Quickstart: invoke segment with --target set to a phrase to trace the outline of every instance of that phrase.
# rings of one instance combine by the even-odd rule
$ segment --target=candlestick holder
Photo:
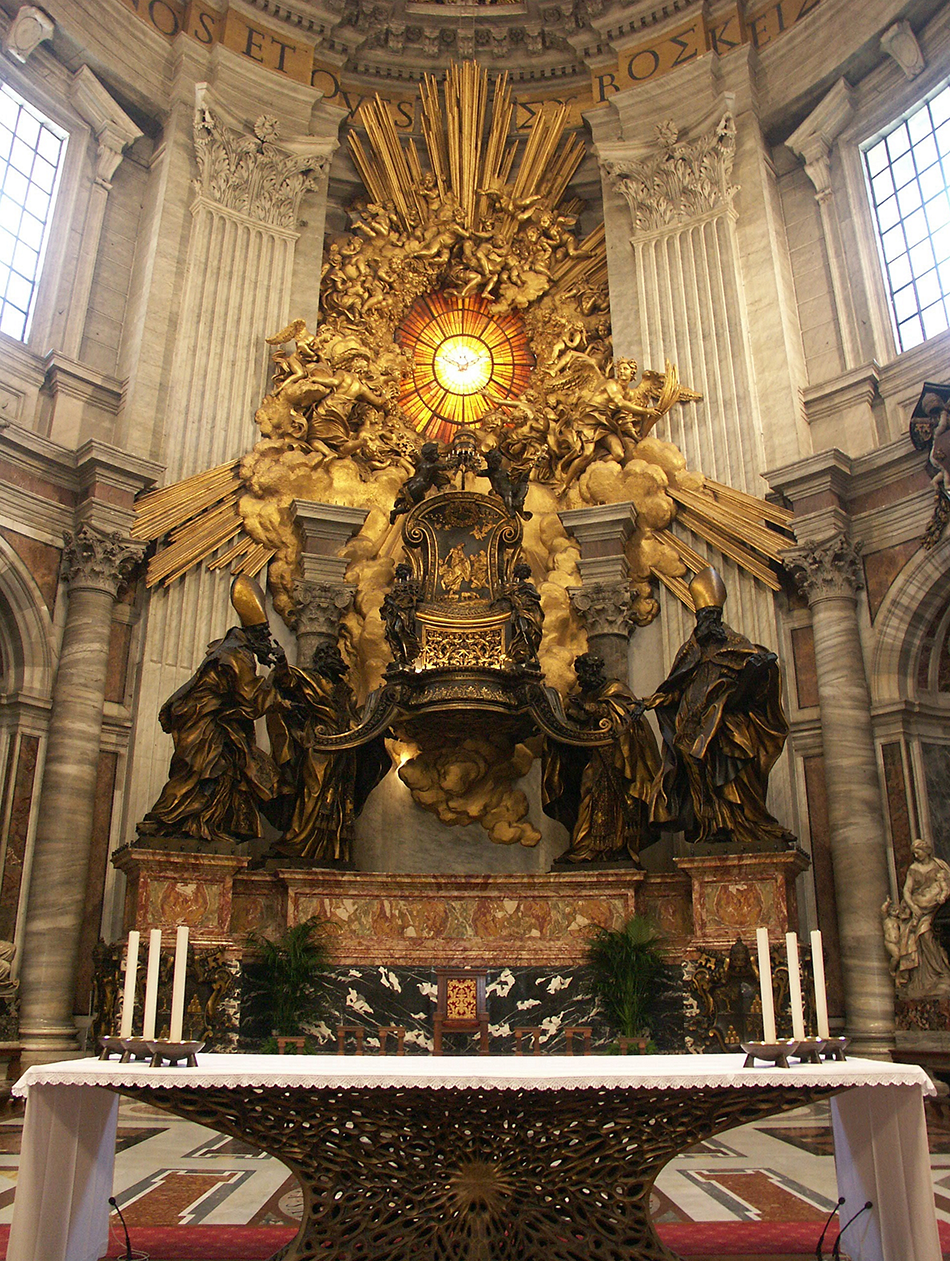
[[[106,1035],[99,1038],[99,1045],[101,1049],[99,1059],[105,1061],[111,1059],[113,1055],[120,1059],[124,1050],[124,1039],[117,1036]]]
[[[825,1040],[817,1037],[807,1037],[798,1041],[795,1057],[802,1063],[821,1064],[821,1054],[825,1046]]]
[[[135,1061],[147,1061],[152,1057],[149,1048],[150,1043],[141,1037],[132,1037],[119,1039],[122,1048],[121,1063],[127,1063]]]
[[[164,1039],[147,1042],[148,1049],[151,1054],[151,1067],[160,1067],[166,1064],[170,1066],[178,1066],[183,1059],[186,1067],[197,1067],[197,1053],[202,1050],[205,1044],[203,1041],[190,1041],[174,1042]]]
[[[850,1037],[844,1036],[832,1037],[823,1040],[822,1054],[825,1060],[842,1061],[846,1061],[845,1051],[851,1040]]]
[[[757,1060],[783,1068],[789,1068],[787,1056],[796,1054],[799,1043],[792,1039],[778,1040],[773,1043],[746,1041],[740,1044],[747,1056],[743,1068],[755,1067]]]

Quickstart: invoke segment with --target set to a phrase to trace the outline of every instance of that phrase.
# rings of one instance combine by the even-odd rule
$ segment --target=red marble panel
[[[893,742],[882,746],[885,789],[892,842],[894,847],[896,868],[901,883],[912,859],[910,846],[912,839],[906,782],[900,742]]]
[[[100,935],[102,908],[108,857],[117,764],[117,755],[113,752],[101,752],[99,757],[92,833],[82,929],[79,948],[75,1008],[77,1012],[88,1012],[93,970],[93,949]]]
[[[125,701],[132,628],[129,623],[114,621],[111,628],[105,690],[105,701],[121,704]]]
[[[7,528],[0,528],[0,533],[11,545],[29,570],[37,584],[51,615],[54,610],[58,586],[61,554],[59,549],[19,534]]]
[[[866,555],[863,559],[865,580],[871,619],[873,621],[890,586],[908,561],[919,549],[920,543],[918,537]]]
[[[837,911],[827,807],[827,794],[823,758],[817,755],[803,759],[813,872],[819,927],[822,933],[825,957],[826,979],[829,1013],[836,1016],[844,1015]]]
[[[709,882],[704,885],[705,926],[709,932],[721,927],[730,930],[742,930],[772,923],[776,915],[775,892],[771,883],[745,881]]]
[[[793,629],[791,635],[792,652],[794,664],[797,702],[799,708],[813,707],[819,704],[813,630],[810,625]]]
[[[24,859],[34,796],[39,740],[36,736],[23,736],[20,741],[19,750],[15,771],[8,771],[8,784],[13,793],[0,891],[0,938],[10,941],[14,938]],[[11,759],[15,748],[11,743]]]
[[[206,881],[153,875],[148,877],[147,914],[147,925],[169,931],[182,924],[196,930],[222,930],[226,928],[222,916],[222,885]]]

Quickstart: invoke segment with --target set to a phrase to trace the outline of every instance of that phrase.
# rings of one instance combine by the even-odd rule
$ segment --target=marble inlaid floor
[[[121,1101],[114,1190],[135,1241],[135,1227],[185,1225],[293,1225],[300,1215],[300,1195],[293,1179],[279,1162],[230,1138],[125,1099]],[[817,1229],[834,1206],[837,1195],[828,1104],[817,1104],[756,1124],[740,1127],[695,1147],[666,1167],[657,1184],[653,1215],[658,1222],[716,1221],[817,1223]],[[950,1224],[950,1106],[927,1107],[938,1218]],[[0,1122],[0,1224],[11,1221],[21,1122],[15,1118]]]

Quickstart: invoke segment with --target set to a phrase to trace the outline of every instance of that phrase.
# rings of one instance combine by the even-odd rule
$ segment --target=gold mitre
[[[712,607],[722,608],[727,598],[727,592],[721,577],[716,569],[710,566],[696,574],[689,585],[689,590],[695,611],[705,608]]]
[[[268,620],[264,603],[264,594],[258,583],[245,575],[238,575],[232,584],[230,595],[231,602],[240,619],[242,626],[246,628],[266,624]]]

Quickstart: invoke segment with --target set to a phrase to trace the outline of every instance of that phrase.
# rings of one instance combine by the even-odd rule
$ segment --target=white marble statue
[[[884,937],[898,994],[901,998],[928,999],[950,996],[950,963],[932,928],[934,915],[950,897],[950,865],[935,856],[930,841],[918,838],[912,845],[913,861],[908,869],[900,903],[896,904],[889,898],[882,908]]]

